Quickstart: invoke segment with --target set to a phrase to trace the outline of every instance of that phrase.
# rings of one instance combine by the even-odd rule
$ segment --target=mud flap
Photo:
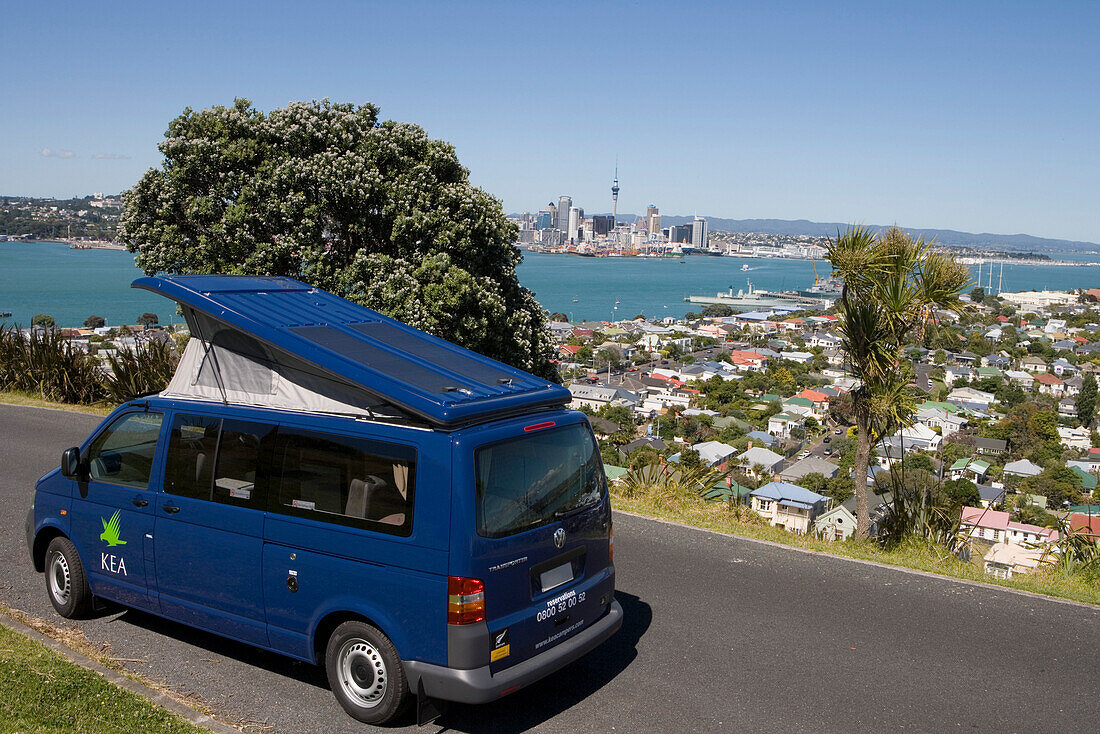
[[[433,722],[441,715],[440,704],[442,703],[431,698],[426,694],[422,677],[418,680],[417,695],[417,726],[423,726]]]

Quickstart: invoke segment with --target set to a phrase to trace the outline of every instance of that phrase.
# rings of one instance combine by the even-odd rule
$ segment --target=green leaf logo
[[[113,546],[126,544],[127,543],[119,538],[120,528],[120,511],[116,510],[109,521],[101,519],[104,530],[100,537],[100,539],[108,543],[109,546]]]

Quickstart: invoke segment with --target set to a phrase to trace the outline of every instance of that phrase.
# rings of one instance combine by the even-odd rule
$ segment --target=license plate
[[[573,579],[572,565],[569,561],[563,564],[540,574],[540,583],[542,591],[546,592],[570,581]]]

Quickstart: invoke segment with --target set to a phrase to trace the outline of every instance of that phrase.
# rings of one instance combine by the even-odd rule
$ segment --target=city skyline
[[[1003,233],[1100,242],[1100,223],[1094,215],[1100,146],[1094,132],[1100,101],[1085,92],[1100,83],[1100,48],[1091,40],[1100,9],[1084,2],[1037,7],[1022,3],[931,4],[897,10],[870,3],[779,3],[754,9],[699,2],[684,6],[642,2],[630,6],[558,4],[575,33],[544,34],[545,9],[490,3],[461,7],[435,3],[379,4],[197,4],[182,8],[139,4],[10,7],[0,37],[9,55],[9,72],[0,81],[8,112],[0,121],[0,194],[62,197],[124,190],[161,159],[156,147],[168,123],[187,107],[199,109],[245,96],[264,111],[304,98],[379,104],[382,118],[411,122],[454,144],[474,183],[501,199],[507,212],[539,211],[547,191],[567,191],[594,212],[612,211],[610,180],[619,179],[618,211],[639,214],[654,201],[663,211],[723,218],[901,223],[908,227]]]

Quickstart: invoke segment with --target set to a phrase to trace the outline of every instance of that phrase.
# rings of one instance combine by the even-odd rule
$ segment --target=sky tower
[[[615,174],[611,188],[612,198],[613,221],[612,223],[614,227],[617,223],[617,200],[620,188],[617,173],[617,163],[616,161]]]

